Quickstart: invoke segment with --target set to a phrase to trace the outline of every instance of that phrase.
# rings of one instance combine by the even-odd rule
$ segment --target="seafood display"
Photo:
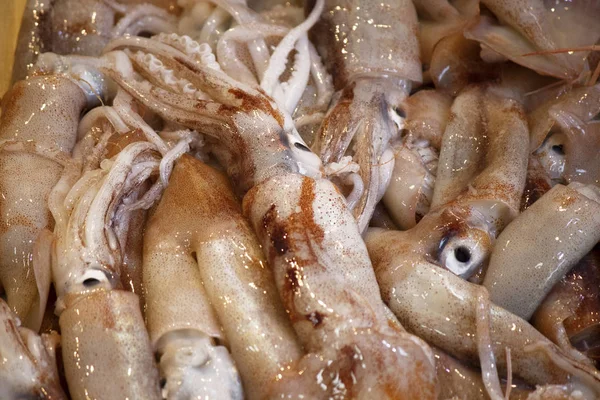
[[[303,1],[256,0],[28,0],[15,52],[11,88],[0,101],[0,399],[96,400],[281,399],[517,399],[600,399],[600,161],[600,56],[600,2],[585,0],[321,0]]]

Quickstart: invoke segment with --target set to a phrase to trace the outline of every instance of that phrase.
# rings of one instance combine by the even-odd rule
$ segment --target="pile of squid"
[[[15,59],[12,88],[1,99],[0,134],[0,399],[150,400],[225,399],[566,399],[600,399],[600,114],[600,3],[592,0],[315,0],[309,2],[256,0],[31,0],[26,7]]]

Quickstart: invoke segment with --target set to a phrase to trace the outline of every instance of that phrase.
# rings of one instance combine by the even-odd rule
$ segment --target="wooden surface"
[[[0,30],[1,34],[0,43],[0,96],[2,96],[8,89],[10,83],[14,53],[22,14],[25,6],[26,0],[0,0]]]

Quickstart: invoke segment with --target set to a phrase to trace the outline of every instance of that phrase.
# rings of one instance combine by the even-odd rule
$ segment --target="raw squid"
[[[321,19],[312,32],[317,48],[323,56],[329,70],[333,72],[335,89],[342,91],[334,106],[330,109],[312,146],[324,163],[339,162],[349,150],[360,167],[358,173],[363,182],[364,192],[358,194],[360,199],[353,210],[361,231],[366,228],[376,205],[387,188],[394,164],[390,141],[398,135],[398,125],[402,124],[397,110],[408,94],[413,83],[420,83],[422,79],[417,39],[414,34],[417,27],[416,14],[410,1],[369,2],[357,0],[349,3],[328,0]],[[354,185],[353,190],[360,190],[358,185]]]

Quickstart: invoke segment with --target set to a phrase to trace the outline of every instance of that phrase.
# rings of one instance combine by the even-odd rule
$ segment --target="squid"
[[[177,13],[176,0],[60,0],[48,1],[28,0],[24,12],[16,50],[12,81],[16,82],[25,78],[32,71],[40,54],[47,52],[62,54],[76,54],[90,56],[97,56],[101,54],[104,47],[112,38],[126,34],[135,35],[145,33],[176,32],[175,18],[171,13]]]
[[[178,76],[185,79],[209,96],[210,100],[201,100],[173,91],[168,83],[150,75],[146,66],[141,64],[136,67],[143,80],[127,79],[114,70],[105,69],[113,80],[139,102],[166,120],[197,130],[213,140],[215,154],[242,195],[244,215],[249,219],[272,269],[277,289],[300,342],[306,353],[292,369],[284,373],[272,395],[302,394],[312,398],[326,398],[337,394],[361,398],[391,398],[402,396],[427,399],[436,397],[434,360],[430,349],[424,342],[404,331],[381,300],[370,261],[355,220],[347,208],[345,199],[330,181],[322,178],[323,167],[318,156],[310,151],[297,132],[290,117],[262,92],[235,81],[219,70],[195,60],[176,41],[168,44],[155,40],[120,40],[112,49],[123,48],[151,53]]]
[[[55,74],[35,76],[26,81],[19,81],[6,96],[3,102],[3,114],[0,123],[0,138],[2,145],[0,163],[2,195],[0,201],[3,229],[0,236],[2,259],[0,267],[0,280],[7,297],[8,304],[25,326],[38,331],[46,305],[46,300],[50,286],[50,267],[47,254],[48,245],[46,231],[53,228],[54,222],[49,212],[48,203],[50,192],[59,179],[76,141],[79,116],[84,109],[95,103],[96,99],[90,92],[94,90],[98,93],[104,92],[101,82],[95,81],[93,76],[75,72],[74,78]],[[77,79],[85,79],[94,89]]]
[[[158,371],[155,366],[138,296],[134,293],[123,291],[120,276],[128,235],[130,216],[125,207],[142,194],[138,189],[150,175],[158,171],[155,148],[148,142],[129,143],[113,160],[104,160],[100,168],[85,172],[66,192],[62,188],[70,174],[68,170],[53,191],[56,200],[52,211],[57,222],[54,233],[52,260],[53,278],[58,297],[56,307],[62,334],[63,362],[70,393],[75,400],[107,395],[112,398],[139,398],[160,399]],[[112,382],[109,389],[106,382]]]
[[[241,398],[240,376],[246,398],[255,399],[267,398],[274,383],[299,360],[303,353],[277,292],[272,274],[250,227],[241,215],[241,208],[225,177],[212,168],[187,155],[177,161],[168,186],[157,208],[148,223],[144,239],[144,280],[148,298],[146,314],[150,336],[165,380],[165,391],[167,399],[213,396],[221,398]],[[189,351],[193,351],[194,357],[184,356]]]
[[[593,45],[600,39],[600,28],[596,22],[600,9],[596,1],[567,2],[569,1],[547,2],[540,0],[516,0],[512,1],[484,0],[482,2],[494,15],[481,15],[478,22],[465,31],[465,36],[480,43],[483,51],[488,54],[487,59],[494,58],[507,59],[545,75],[568,81],[575,81],[584,77],[587,72],[587,52],[563,53],[555,50],[583,47]],[[525,9],[529,12],[514,12]],[[570,32],[566,36],[563,32]]]
[[[450,109],[452,101],[449,96],[434,90],[421,90],[408,98],[403,104],[402,109],[406,117],[404,124],[404,135],[400,143],[394,145],[394,166],[389,185],[382,199],[391,217],[398,227],[403,230],[412,228],[429,211],[434,189],[438,158],[443,136],[450,114]]]
[[[596,186],[579,184],[575,182],[567,186],[557,185],[548,192],[515,219],[500,235],[488,267],[483,284],[489,290],[492,301],[525,319],[529,319],[553,286],[564,277],[577,262],[594,247],[600,238],[600,191]],[[515,293],[527,293],[527,296],[515,296]],[[536,226],[535,233],[532,224]]]
[[[408,95],[413,84],[419,84],[422,80],[418,41],[414,33],[417,29],[416,13],[411,1],[377,2],[354,1],[347,3],[328,0],[319,21],[312,30],[312,37],[329,70],[334,75],[334,88],[340,92],[337,100],[330,108],[312,145],[313,150],[320,156],[324,163],[339,162],[346,153],[351,153],[355,162],[360,166],[358,173],[363,182],[364,191],[358,184],[353,187],[360,199],[353,209],[361,233],[365,230],[377,204],[386,190],[394,164],[394,153],[390,146],[391,141],[398,136],[398,127],[402,125],[402,119],[397,111],[403,101]]]
[[[55,400],[66,400],[67,398],[60,384],[55,352],[57,344],[60,340],[59,335],[55,332],[39,335],[35,332],[20,325],[19,320],[4,301],[0,298],[0,360],[0,397],[5,399],[26,398],[41,398]]]

